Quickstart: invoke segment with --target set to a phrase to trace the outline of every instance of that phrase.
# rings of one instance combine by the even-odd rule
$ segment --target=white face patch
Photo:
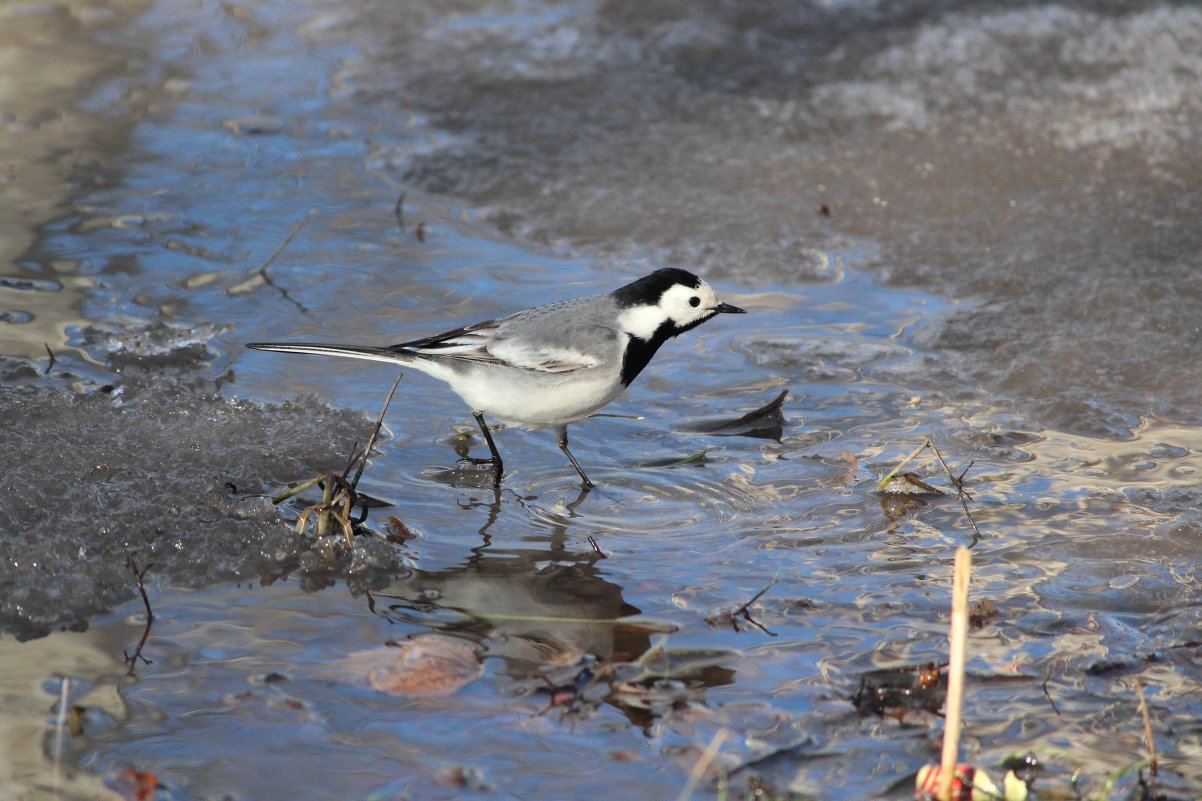
[[[663,295],[658,305],[677,326],[683,327],[713,314],[719,303],[714,292],[708,284],[701,282],[700,287],[694,288],[681,285],[672,286]]]
[[[618,328],[633,337],[644,340],[650,340],[654,333],[667,318],[659,306],[639,305],[629,308],[622,312],[618,319]]]
[[[628,308],[619,316],[618,323],[621,330],[634,337],[649,341],[660,326],[669,321],[677,328],[684,328],[697,321],[710,316],[720,303],[709,284],[701,282],[700,286],[695,288],[680,284],[673,285],[664,292],[656,305],[639,305]]]

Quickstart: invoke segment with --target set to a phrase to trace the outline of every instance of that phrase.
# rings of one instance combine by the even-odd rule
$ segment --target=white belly
[[[572,373],[552,374],[533,372],[509,372],[496,369],[480,368],[466,374],[449,371],[429,362],[410,365],[447,382],[451,388],[472,410],[514,426],[533,428],[565,425],[591,415],[617,398],[625,389],[615,374],[600,370],[583,370]]]
[[[515,385],[508,381],[475,382],[451,387],[475,411],[479,411],[512,425],[533,428],[564,425],[584,418],[604,407],[620,395],[624,388],[620,383],[597,376],[582,380],[578,373],[575,381],[563,376],[556,376],[553,380],[533,382],[529,385]]]

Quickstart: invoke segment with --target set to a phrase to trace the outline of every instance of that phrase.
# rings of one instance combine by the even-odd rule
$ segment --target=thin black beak
[[[726,313],[743,314],[747,313],[746,310],[724,302],[715,307],[716,313]]]

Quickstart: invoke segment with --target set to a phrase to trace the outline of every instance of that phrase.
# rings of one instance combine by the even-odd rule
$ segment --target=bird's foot
[[[499,486],[501,482],[501,478],[503,471],[503,464],[499,458],[490,457],[484,458],[468,457],[464,457],[457,462],[459,466],[469,465],[473,467],[477,467],[488,466],[495,472],[494,485]]]

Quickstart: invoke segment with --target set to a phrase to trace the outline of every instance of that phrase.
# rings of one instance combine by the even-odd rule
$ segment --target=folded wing
[[[390,350],[401,351],[490,365],[506,366],[546,373],[568,373],[595,367],[600,363],[604,348],[616,341],[616,334],[608,329],[590,326],[592,338],[581,341],[579,326],[573,331],[575,343],[563,343],[556,326],[549,319],[533,331],[528,330],[519,336],[507,322],[490,320],[429,337],[392,346]]]

